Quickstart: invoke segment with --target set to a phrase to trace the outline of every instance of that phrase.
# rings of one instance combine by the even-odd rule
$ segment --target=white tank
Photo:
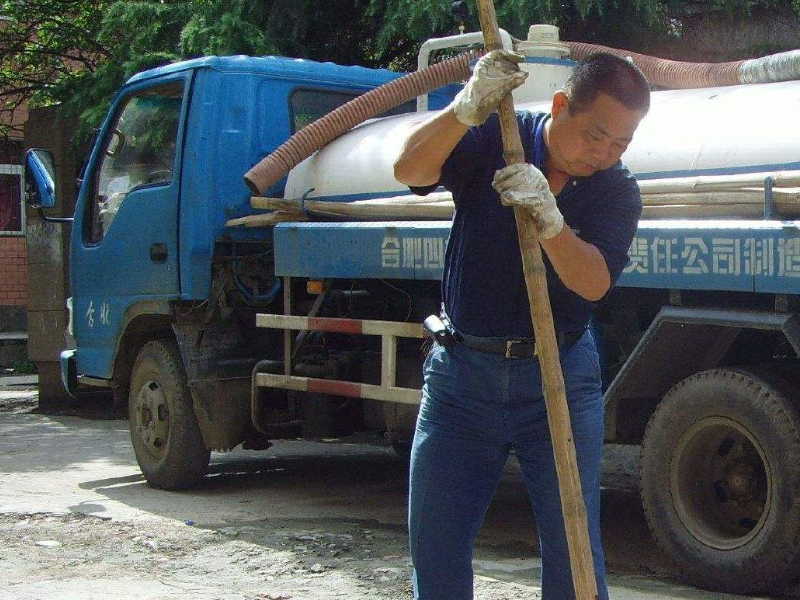
[[[641,178],[659,178],[749,172],[800,169],[800,80],[775,83],[653,92],[651,96],[651,110],[639,127],[622,161]],[[342,136],[300,164],[290,172],[285,193],[287,198],[327,198],[340,200],[357,199],[363,195],[380,196],[407,194],[408,189],[394,179],[392,165],[399,153],[401,145],[413,125],[433,114],[429,112],[404,115],[371,121]],[[517,109],[549,111],[549,103],[517,104]]]

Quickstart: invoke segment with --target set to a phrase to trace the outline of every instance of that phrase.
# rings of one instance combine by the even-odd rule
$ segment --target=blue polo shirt
[[[484,125],[470,129],[455,148],[443,166],[439,183],[425,188],[412,188],[416,193],[426,194],[441,185],[453,193],[455,208],[451,232],[447,245],[442,283],[442,296],[446,311],[456,329],[475,336],[532,337],[532,324],[517,235],[513,209],[502,205],[491,183],[495,172],[504,166],[499,118],[494,114]],[[586,177],[571,178],[556,198],[566,223],[583,240],[597,247],[605,259],[613,284],[628,261],[628,252],[641,212],[641,200],[638,185],[628,170],[619,162],[610,168]],[[575,332],[586,328],[595,305],[568,289],[561,281],[543,252],[556,332]],[[516,113],[526,160],[543,170],[547,154],[543,129],[549,114],[523,111]]]

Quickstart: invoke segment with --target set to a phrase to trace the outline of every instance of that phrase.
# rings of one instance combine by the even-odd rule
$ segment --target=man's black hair
[[[649,84],[640,69],[630,61],[605,52],[599,52],[591,55],[576,64],[565,86],[565,90],[570,100],[570,109],[572,113],[580,112],[588,107],[595,99],[598,93],[604,93],[616,99],[629,109],[647,112],[650,105],[650,95]]]

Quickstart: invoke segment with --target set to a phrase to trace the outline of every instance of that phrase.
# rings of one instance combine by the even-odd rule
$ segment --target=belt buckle
[[[517,340],[506,340],[505,358],[514,358],[511,352],[514,344],[524,343],[524,340],[515,339]]]

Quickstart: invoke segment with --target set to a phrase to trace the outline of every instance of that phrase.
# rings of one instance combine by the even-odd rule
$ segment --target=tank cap
[[[559,30],[557,26],[546,24],[534,24],[529,27],[527,42],[548,42],[552,43],[560,41],[559,34]]]
[[[536,24],[530,26],[527,40],[517,42],[515,46],[518,52],[522,53],[529,57],[545,57],[561,59],[569,56],[570,52],[570,48],[559,40],[559,30],[557,26],[546,24]]]

